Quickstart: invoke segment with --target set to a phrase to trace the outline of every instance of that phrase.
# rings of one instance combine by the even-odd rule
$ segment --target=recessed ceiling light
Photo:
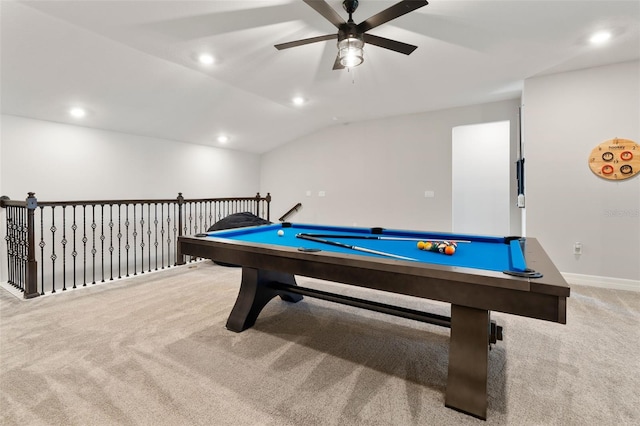
[[[207,53],[203,53],[198,56],[198,62],[204,65],[210,65],[214,63],[214,57],[211,55]]]
[[[217,139],[218,142],[223,144],[228,142],[229,141],[229,137],[225,135],[219,135]]]
[[[69,113],[70,115],[76,118],[82,118],[86,116],[86,111],[82,108],[76,107],[71,109],[70,108]]]
[[[299,96],[297,97],[292,98],[292,101],[294,105],[299,106],[303,105],[305,103],[305,99],[302,97]]]
[[[611,33],[607,31],[599,31],[601,32],[594,33],[589,40],[592,44],[601,44],[605,42],[611,38]]]

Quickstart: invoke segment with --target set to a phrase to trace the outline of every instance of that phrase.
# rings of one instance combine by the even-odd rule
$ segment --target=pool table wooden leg
[[[451,305],[451,331],[447,385],[445,401],[445,406],[471,415],[486,421],[487,407],[487,389],[490,311],[455,305]]]
[[[240,290],[234,306],[228,319],[226,324],[226,328],[235,332],[240,332],[252,327],[261,311],[268,302],[274,297],[279,296],[284,300],[290,302],[297,302],[302,300],[303,296],[281,290],[277,290],[269,287],[269,283],[276,282],[292,285],[296,285],[295,279],[293,275],[285,273],[255,269],[253,268],[243,267],[242,272],[242,278]]]

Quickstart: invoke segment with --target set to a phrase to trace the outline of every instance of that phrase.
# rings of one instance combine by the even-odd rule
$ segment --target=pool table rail
[[[544,277],[536,279],[514,277],[495,271],[480,271],[476,269],[370,257],[356,254],[341,254],[328,251],[312,252],[301,252],[295,248],[268,244],[259,244],[213,237],[180,237],[178,245],[179,253],[210,259],[220,262],[273,271],[285,271],[292,274],[348,284],[356,286],[445,302],[459,305],[508,313],[566,324],[566,304],[562,303],[563,299],[569,296],[569,288],[535,239],[527,239],[525,246],[525,256],[535,267],[544,271]]]

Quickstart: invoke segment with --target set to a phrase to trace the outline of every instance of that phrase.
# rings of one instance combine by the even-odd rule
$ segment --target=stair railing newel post
[[[181,192],[177,196],[178,212],[178,237],[183,236],[183,212],[184,198]],[[178,251],[176,253],[176,261],[175,266],[186,264],[184,255]]]
[[[35,258],[35,210],[37,207],[37,200],[34,192],[29,192],[26,200],[27,214],[27,261],[26,276],[24,292],[24,298],[27,299],[38,297],[39,295],[37,288],[38,284],[37,271],[37,262]]]
[[[269,222],[270,220],[270,208],[271,196],[269,192],[268,191],[266,198],[267,209],[266,218]]]

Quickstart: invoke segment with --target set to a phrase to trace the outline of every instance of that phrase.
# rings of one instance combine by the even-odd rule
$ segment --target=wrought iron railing
[[[25,299],[51,292],[127,277],[168,268],[185,263],[185,259],[176,252],[177,237],[206,231],[215,222],[233,213],[250,212],[269,221],[271,196],[261,197],[259,193],[252,197],[185,199],[181,193],[174,199],[136,200],[65,201],[43,202],[37,200],[34,193],[29,193],[25,201],[16,201],[3,197],[0,204],[6,211],[7,282],[24,293]]]

